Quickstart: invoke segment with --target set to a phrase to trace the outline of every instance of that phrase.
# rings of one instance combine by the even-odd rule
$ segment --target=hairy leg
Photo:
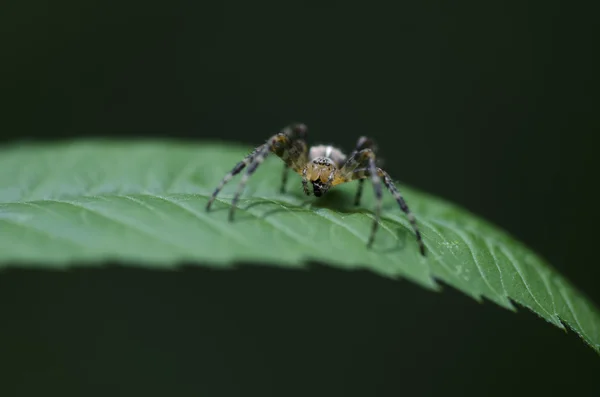
[[[231,172],[226,175],[213,193],[212,198],[207,202],[206,210],[209,210],[215,199],[226,183],[230,181],[232,177],[247,167],[246,171],[239,183],[238,188],[232,200],[228,219],[232,220],[237,203],[242,192],[250,176],[255,172],[259,165],[263,162],[271,151],[281,158],[287,165],[295,170],[303,168],[306,162],[306,145],[304,141],[307,130],[305,124],[294,124],[285,128],[279,133],[268,139],[266,143],[258,147],[248,156],[234,167]]]
[[[369,148],[375,152],[375,147],[374,142],[369,137],[361,136],[358,140],[354,151],[350,155],[350,159],[354,156],[359,152],[364,149]],[[364,179],[360,179],[358,182],[358,186],[357,191],[355,197],[354,203],[357,207],[360,203],[364,183]]]
[[[379,223],[382,201],[382,186],[381,181],[383,178],[383,183],[393,196],[398,203],[401,209],[406,215],[415,233],[421,254],[425,256],[425,247],[414,216],[408,207],[404,199],[394,184],[390,176],[380,168],[376,167],[375,156],[372,150],[368,148],[356,153],[348,159],[341,171],[339,179],[333,184],[338,184],[355,180],[363,180],[367,178],[371,178],[374,190],[376,200],[375,217],[368,243],[368,247],[372,245]]]
[[[375,164],[375,157],[372,151],[370,153],[371,155],[368,160],[368,172],[370,175],[374,191],[376,202],[375,213],[375,217],[373,222],[370,236],[367,245],[369,248],[373,244],[375,235],[379,226],[380,217],[382,204],[382,187],[381,180],[377,172],[377,168]]]
[[[308,183],[307,172],[308,171],[306,166],[305,166],[302,171],[302,184],[304,193],[308,196],[310,195],[310,191],[308,187]]]
[[[280,190],[281,193],[285,193],[286,186],[289,172],[289,166],[286,164],[284,164],[284,168],[283,168],[281,185]]]
[[[247,166],[252,162],[258,152],[262,149],[264,145],[261,145],[252,152],[241,161],[235,165],[231,171],[227,174],[225,176],[221,181],[214,191],[206,206],[206,210],[208,211],[219,193],[223,188],[232,178],[243,170]]]
[[[398,203],[401,209],[406,215],[416,235],[417,241],[421,255],[425,256],[425,248],[420,231],[417,225],[416,220],[413,214],[410,210],[403,197],[394,184],[392,180],[388,174],[384,171],[378,167],[377,171],[378,175],[383,179],[385,185]]]

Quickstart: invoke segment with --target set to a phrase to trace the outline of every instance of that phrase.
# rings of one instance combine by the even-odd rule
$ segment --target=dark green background
[[[395,179],[454,201],[499,225],[538,251],[599,305],[597,245],[597,152],[599,81],[597,12],[584,2],[417,1],[409,2],[283,2],[123,1],[119,2],[10,0],[0,7],[0,101],[0,132],[4,142],[90,136],[204,138],[241,141],[255,146],[293,119],[308,123],[312,142],[333,142],[349,150],[359,135],[371,135],[379,142],[386,167]],[[11,270],[0,275],[0,394],[5,395],[144,395],[259,396],[484,395],[557,394],[600,395],[600,358],[575,335],[563,333],[522,308],[516,315],[487,302],[482,306],[450,288],[437,295],[405,282],[393,282],[365,272],[346,273],[315,264],[309,273],[246,266],[235,272],[210,271],[190,264],[183,271],[162,273],[122,268],[113,263],[109,269],[54,272]]]

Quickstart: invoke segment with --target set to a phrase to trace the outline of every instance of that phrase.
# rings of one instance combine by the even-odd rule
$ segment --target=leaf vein
[[[485,283],[495,295],[502,296],[496,290],[490,283],[484,272],[480,263],[475,254],[474,248],[472,242],[468,236],[458,229],[452,230],[464,241],[472,257],[477,269]]]
[[[520,269],[519,265],[509,252],[508,253],[504,247],[500,245],[499,250],[505,255],[513,267],[525,286],[528,293],[532,298],[537,305],[550,317],[548,318],[554,319],[554,315],[550,313],[546,310],[544,306],[542,306],[533,293],[529,284],[526,280]]]
[[[73,240],[61,235],[53,234],[43,229],[40,229],[28,224],[24,224],[10,219],[4,218],[0,218],[0,222],[3,222],[29,230],[42,235],[46,237],[52,241],[57,239],[70,244],[79,248],[87,248],[88,246],[84,244],[79,241]]]
[[[591,342],[592,342],[592,340],[587,334],[578,319],[578,317],[572,305],[572,303],[569,297],[569,294],[565,292],[561,285],[556,286],[558,287],[559,292],[565,301],[569,310],[572,314],[575,322],[579,330],[584,338]]]
[[[148,229],[143,227],[142,226],[116,219],[106,214],[99,210],[90,208],[82,204],[69,201],[57,200],[41,200],[43,201],[60,203],[70,205],[76,208],[82,209],[89,212],[99,216],[111,222],[125,227],[140,234],[148,236],[164,244],[170,245],[178,250],[178,251],[183,250],[183,253],[187,251],[186,247],[180,246],[180,245],[156,235],[152,229]]]
[[[504,282],[504,278],[502,270],[500,267],[499,262],[494,250],[494,247],[490,241],[486,239],[483,239],[487,247],[490,252],[492,259],[493,257],[493,262],[497,269],[499,273],[500,283],[502,287],[504,296],[508,296],[508,293],[505,286]]]
[[[238,241],[241,244],[249,247],[253,247],[244,236],[234,231],[234,229],[230,227],[223,227],[220,223],[213,220],[208,215],[194,210],[176,201],[165,196],[151,196],[160,199],[172,205],[181,209],[190,214],[194,215],[194,217],[200,221],[205,224],[210,224],[214,228],[231,237]]]

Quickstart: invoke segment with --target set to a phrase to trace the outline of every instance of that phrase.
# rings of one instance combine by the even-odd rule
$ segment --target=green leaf
[[[279,193],[282,164],[274,155],[264,163],[250,180],[240,203],[235,223],[227,222],[229,203],[237,184],[235,180],[228,184],[209,213],[204,210],[207,199],[222,177],[248,152],[245,148],[216,144],[191,144],[157,141],[131,142],[84,141],[49,145],[26,145],[0,150],[0,268],[11,266],[37,266],[45,268],[65,268],[76,262],[98,265],[109,259],[156,268],[174,268],[180,261],[192,261],[216,267],[231,267],[238,261],[251,262],[298,268],[311,259],[345,269],[367,269],[386,277],[408,279],[430,289],[438,289],[436,279],[450,285],[480,302],[484,297],[508,309],[514,310],[511,300],[523,305],[558,327],[566,323],[594,349],[600,353],[600,313],[596,307],[538,256],[497,228],[452,204],[401,185],[401,189],[418,220],[428,252],[427,258],[421,257],[410,224],[389,194],[385,195],[381,225],[372,249],[367,249],[366,244],[372,221],[373,194],[366,188],[362,206],[356,207],[352,204],[356,183],[337,186],[321,199],[303,196],[299,177],[290,174],[287,194]]]

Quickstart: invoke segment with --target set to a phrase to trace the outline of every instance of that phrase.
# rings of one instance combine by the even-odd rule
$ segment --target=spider
[[[378,228],[382,203],[382,188],[381,181],[395,198],[401,209],[407,216],[415,233],[421,255],[425,255],[425,247],[414,216],[409,209],[404,199],[392,181],[388,173],[376,166],[375,147],[372,140],[364,136],[359,138],[353,152],[348,157],[340,150],[332,146],[320,145],[308,148],[305,139],[307,135],[307,128],[304,124],[299,123],[290,125],[271,137],[262,145],[256,148],[233,168],[222,180],[213,193],[206,206],[207,212],[222,188],[237,174],[248,167],[239,184],[231,204],[228,220],[232,221],[238,200],[249,178],[272,151],[285,162],[282,179],[281,192],[284,192],[290,168],[301,176],[304,193],[310,196],[309,181],[315,197],[320,197],[332,187],[344,183],[358,180],[358,188],[355,198],[355,205],[359,205],[365,179],[370,178],[373,186],[376,199],[375,216],[368,241],[366,247],[371,247]]]

